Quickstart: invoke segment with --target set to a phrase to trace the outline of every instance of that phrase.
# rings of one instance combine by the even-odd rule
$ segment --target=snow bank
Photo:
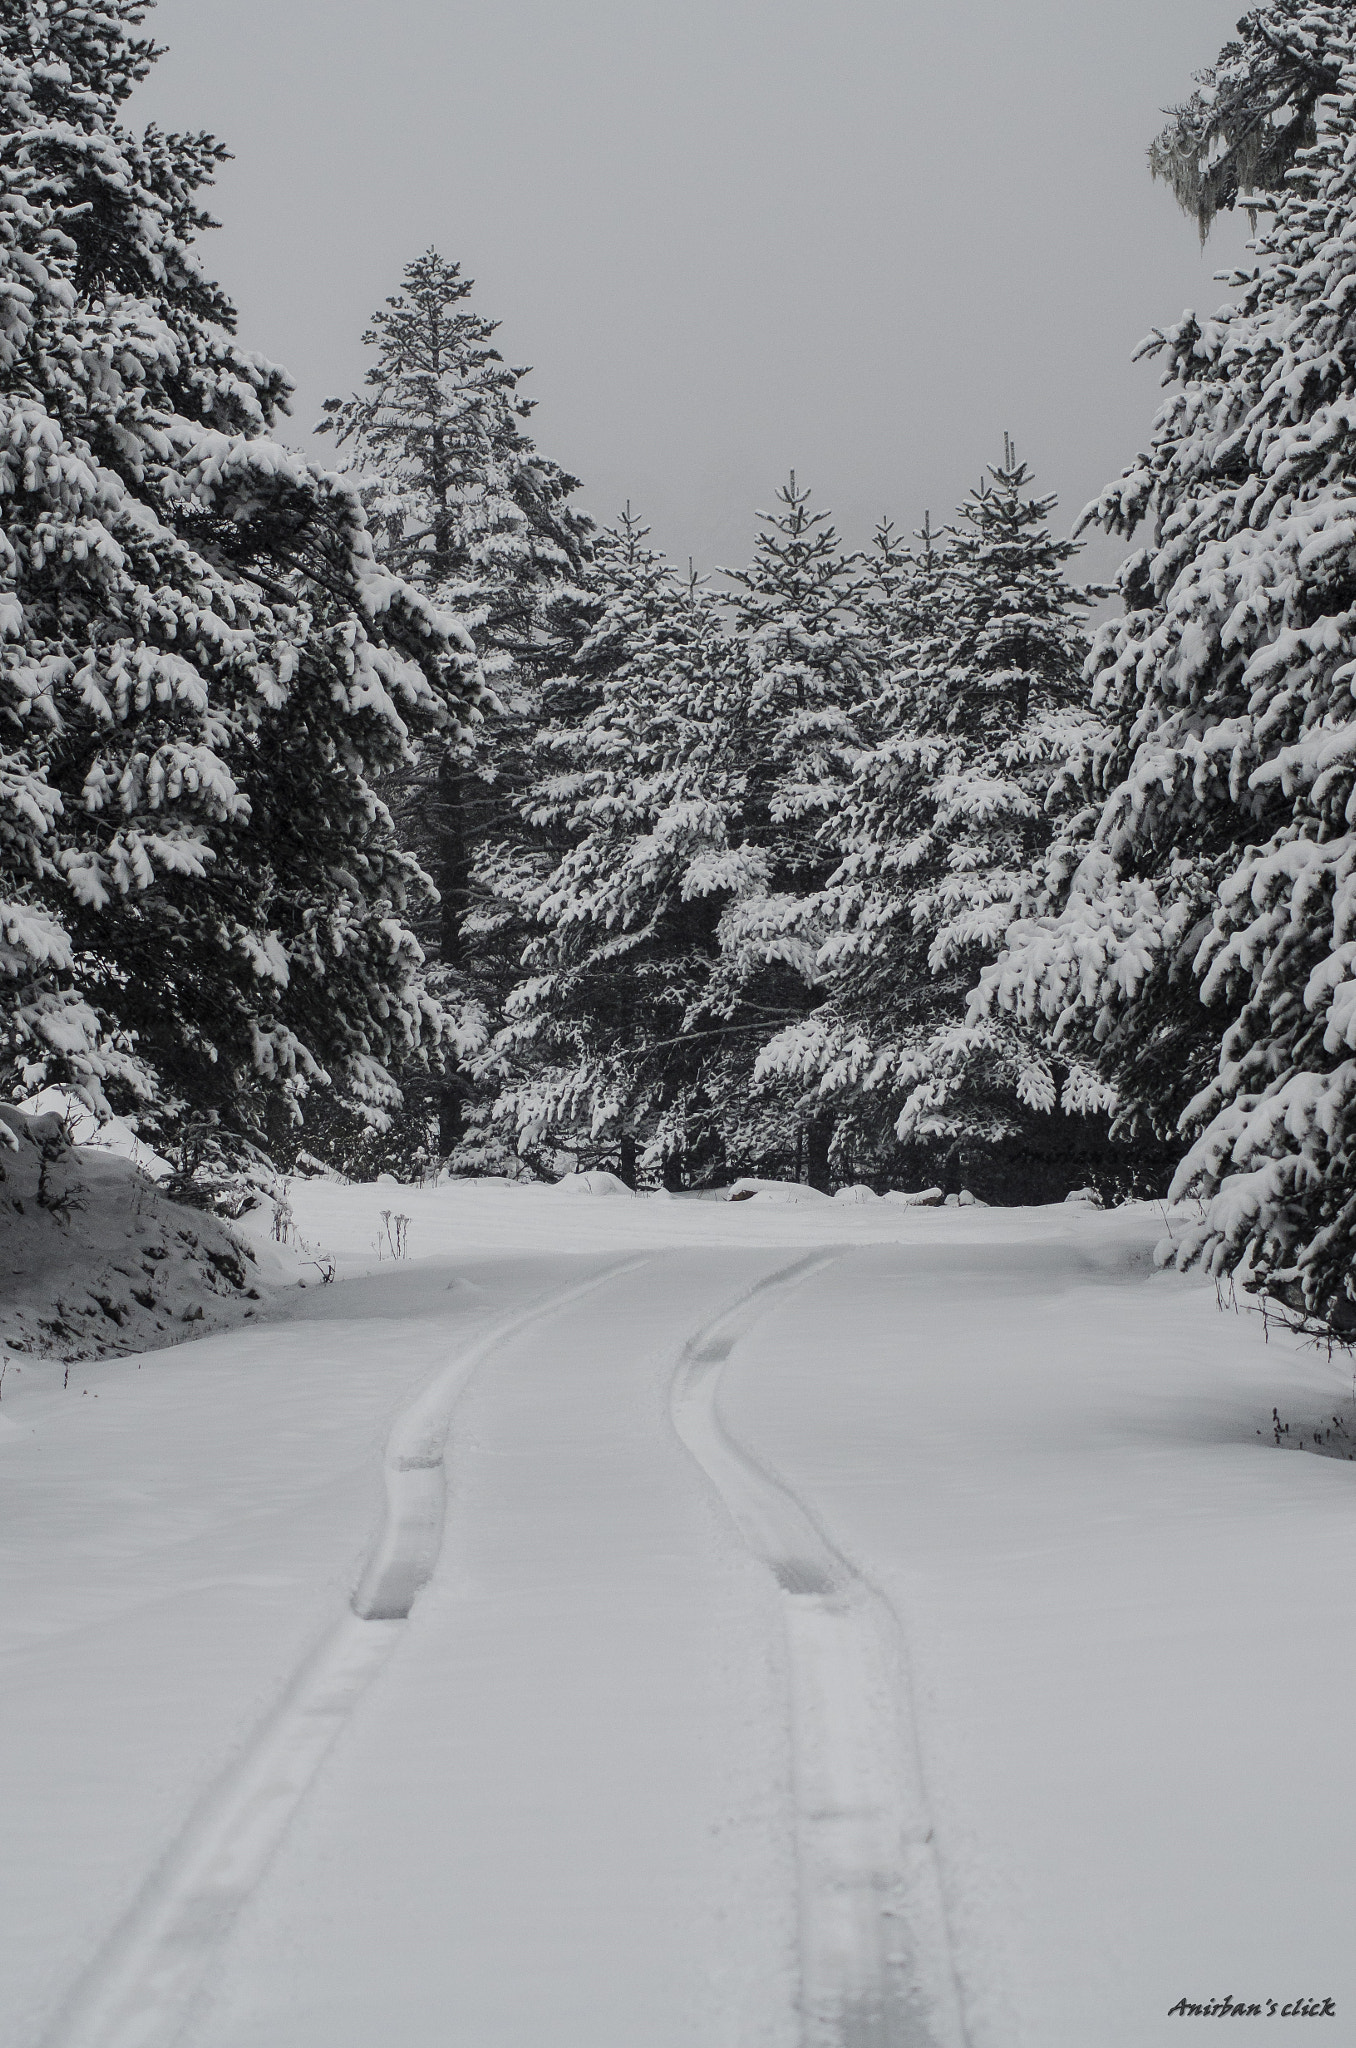
[[[781,1205],[818,1204],[831,1199],[821,1192],[804,1184],[746,1177],[736,1181],[729,1191],[728,1199],[732,1202],[756,1201],[764,1205]]]
[[[617,1176],[606,1170],[594,1169],[565,1176],[555,1187],[554,1193],[582,1197],[623,1197],[634,1200],[634,1191]]]
[[[15,1352],[77,1359],[147,1350],[239,1322],[254,1313],[264,1288],[283,1279],[281,1264],[248,1247],[219,1220],[169,1200],[134,1163],[109,1148],[72,1145],[63,1116],[53,1109],[34,1116],[0,1104],[0,1268],[7,1276],[0,1306],[0,1344]]]
[[[140,1139],[131,1125],[116,1116],[102,1122],[68,1089],[51,1085],[20,1104],[21,1110],[31,1116],[57,1116],[70,1140],[75,1146],[105,1150],[130,1161],[152,1180],[158,1182],[168,1177],[172,1170],[168,1162]]]

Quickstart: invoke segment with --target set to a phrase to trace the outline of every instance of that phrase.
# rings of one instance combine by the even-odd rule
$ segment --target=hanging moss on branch
[[[1182,210],[1196,218],[1203,244],[1216,216],[1243,200],[1280,191],[1299,152],[1312,146],[1317,135],[1316,110],[1320,98],[1337,90],[1340,72],[1311,23],[1312,10],[1300,0],[1285,0],[1246,15],[1238,24],[1240,40],[1224,46],[1214,64],[1196,75],[1196,89],[1185,103],[1170,110],[1167,124],[1148,149],[1151,175],[1168,185]]]

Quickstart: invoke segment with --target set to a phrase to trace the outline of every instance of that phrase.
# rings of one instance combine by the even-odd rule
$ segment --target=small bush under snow
[[[616,1175],[600,1168],[565,1176],[555,1187],[555,1193],[582,1196],[634,1198],[634,1192]]]
[[[818,1190],[799,1183],[745,1177],[737,1180],[729,1191],[728,1200],[733,1201],[756,1200],[766,1205],[787,1205],[824,1202],[830,1198]]]

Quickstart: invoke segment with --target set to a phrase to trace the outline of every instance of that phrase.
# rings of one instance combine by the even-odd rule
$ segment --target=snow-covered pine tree
[[[1169,185],[1183,210],[1195,217],[1203,243],[1217,214],[1254,195],[1280,189],[1297,152],[1315,142],[1318,99],[1337,90],[1340,69],[1327,48],[1325,31],[1307,22],[1305,0],[1284,0],[1249,11],[1238,23],[1239,39],[1224,46],[1214,63],[1197,76],[1189,99],[1171,111],[1167,124],[1148,150],[1151,174]]]
[[[428,747],[384,791],[404,839],[433,873],[441,903],[419,934],[440,965],[432,980],[457,1020],[447,1038],[436,1093],[437,1153],[446,1159],[462,1149],[479,1094],[476,1073],[516,967],[523,936],[490,883],[517,828],[514,800],[527,781],[543,675],[560,665],[570,597],[589,557],[591,521],[568,503],[578,482],[541,454],[523,425],[536,405],[519,388],[527,370],[506,364],[492,340],[498,326],[466,305],[474,283],[432,249],[406,267],[401,289],[374,316],[363,343],[376,351],[362,395],[327,401],[320,428],[347,449],[346,470],[357,481],[383,563],[460,618],[473,635],[498,703],[475,737]],[[411,1076],[409,1125],[427,1123],[429,1105]],[[403,1136],[405,1151],[415,1157],[431,1134],[411,1127]]]
[[[928,528],[908,555],[887,534],[878,549],[876,610],[886,656],[872,713],[876,743],[861,755],[835,833],[842,859],[831,879],[806,908],[807,926],[824,934],[817,962],[827,993],[813,1015],[772,1042],[760,1059],[760,1074],[784,1074],[814,1092],[838,1116],[838,1153],[861,1169],[939,1172],[997,1200],[1061,1191],[1087,1177],[1089,1144],[1104,1135],[1084,1114],[1105,1101],[1082,1067],[1060,1069],[1010,1018],[967,1020],[967,1000],[981,966],[998,948],[1031,861],[1050,839],[1050,794],[1088,722],[1080,709],[1087,595],[1067,580],[1078,547],[1048,530],[1054,498],[1032,496],[1029,472],[1009,445],[939,544]]]
[[[763,857],[766,886],[744,891],[723,919],[720,985],[728,1005],[753,1006],[767,1014],[770,1038],[780,1019],[809,1012],[820,1001],[804,927],[806,902],[821,889],[835,863],[832,848],[834,822],[864,740],[861,723],[872,682],[872,642],[860,610],[865,581],[859,560],[845,556],[827,512],[812,512],[793,471],[773,514],[759,513],[761,528],[749,570],[732,573],[735,652],[743,671],[739,721],[731,732],[732,761],[743,775],[742,838]],[[803,1149],[812,1185],[827,1188],[833,1111],[823,1102],[807,1107],[774,1069],[754,1086],[759,1040],[750,1034],[724,1064],[731,1142],[736,1149]]]
[[[1090,830],[1056,847],[1035,910],[989,978],[988,1000],[1049,1021],[1066,1042],[1096,1049],[1126,1108],[1193,1138],[1173,1186],[1207,1198],[1202,1226],[1178,1234],[1177,1255],[1232,1268],[1346,1328],[1356,1321],[1356,710],[1356,433],[1356,347],[1349,311],[1356,284],[1356,57],[1351,6],[1287,0],[1249,16],[1256,29],[1338,83],[1315,103],[1316,141],[1299,149],[1234,299],[1209,321],[1191,314],[1144,345],[1163,358],[1168,389],[1150,445],[1091,511],[1110,531],[1130,534],[1147,519],[1151,535],[1120,572],[1126,615],[1099,630],[1090,669],[1110,737],[1089,763],[1089,785],[1101,796]]]
[[[813,515],[793,479],[760,539],[754,567],[736,580],[733,624],[726,604],[692,579],[681,585],[647,552],[629,564],[625,535],[610,542],[611,576],[618,585],[597,632],[611,668],[594,710],[551,731],[554,765],[532,796],[533,821],[567,840],[567,849],[531,899],[543,930],[527,954],[533,973],[512,999],[512,1052],[532,1070],[506,1097],[528,1142],[608,1149],[662,1173],[670,1186],[728,1170],[787,1170],[796,1158],[796,1109],[783,1088],[752,1085],[758,1045],[808,1006],[812,951],[793,924],[800,896],[825,870],[818,838],[857,739],[850,713],[864,691],[865,638],[851,610],[856,580],[824,515]],[[816,1166],[827,1177],[827,1145]]]
[[[375,315],[362,343],[377,352],[360,395],[327,401],[317,430],[349,448],[348,470],[358,478],[383,561],[421,589],[435,593],[474,625],[487,676],[505,675],[513,662],[550,660],[553,649],[542,633],[542,600],[576,575],[589,553],[590,520],[568,503],[579,483],[541,453],[523,426],[537,404],[519,389],[527,368],[506,364],[492,340],[499,325],[468,308],[474,283],[432,249],[406,267],[401,288]]]
[[[206,135],[129,134],[118,112],[159,53],[138,31],[148,8],[131,0],[10,0],[0,35],[0,527],[0,1086],[18,1095],[51,1079],[72,1084],[101,1107],[109,1089],[136,1097],[158,1143],[176,1143],[183,1163],[278,1138],[309,1093],[324,1088],[377,1115],[394,1099],[389,1068],[435,1034],[405,913],[424,883],[415,863],[399,851],[367,777],[398,764],[412,734],[454,730],[479,688],[466,633],[378,563],[354,493],[280,447],[269,432],[290,391],[285,374],[235,345],[232,307],[199,270],[189,244],[208,221],[196,198],[224,152]]]
[[[647,532],[628,512],[619,528],[602,536],[592,573],[596,619],[573,664],[596,698],[591,707],[542,731],[543,773],[527,800],[534,832],[557,851],[518,865],[515,887],[537,931],[526,952],[527,977],[512,994],[502,1046],[508,1083],[501,1105],[529,1154],[563,1146],[585,1160],[608,1160],[631,1182],[638,1167],[679,1186],[683,1171],[719,1163],[722,1145],[703,1078],[714,1030],[727,1034],[730,1022],[713,1020],[709,998],[720,955],[720,914],[741,885],[765,880],[762,862],[735,853],[743,784],[728,755],[735,687],[719,603],[698,581],[681,582],[646,544]]]

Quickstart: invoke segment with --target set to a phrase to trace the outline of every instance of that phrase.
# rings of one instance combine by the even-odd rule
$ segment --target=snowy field
[[[426,1189],[296,1184],[294,1282],[261,1303],[262,1320],[170,1349],[72,1366],[25,1357],[0,1400],[0,2040],[9,2048],[720,2048],[1142,2048],[1180,2039],[1179,2000],[1334,2001],[1344,2039],[1356,2010],[1350,1705],[1356,1693],[1353,1367],[1217,1303],[1214,1285],[1153,1269],[1157,1210],[910,1210],[879,1201],[734,1204],[479,1184]]]

